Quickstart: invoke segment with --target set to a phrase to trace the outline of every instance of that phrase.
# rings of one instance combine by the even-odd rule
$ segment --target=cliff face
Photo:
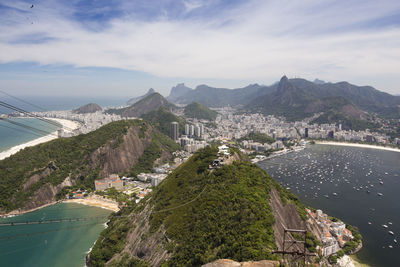
[[[99,166],[101,170],[99,176],[101,179],[110,175],[110,174],[128,171],[131,167],[137,163],[139,158],[143,153],[147,146],[151,143],[152,139],[152,128],[144,134],[144,137],[140,138],[139,135],[141,130],[136,127],[131,127],[127,132],[127,134],[122,137],[123,142],[115,148],[113,148],[114,144],[110,142],[103,146],[99,148],[93,153],[90,155],[90,159],[92,168]]]
[[[1,186],[8,186],[9,190],[6,191],[11,197],[0,196],[0,213],[5,213],[17,209],[21,211],[32,209],[55,201],[58,193],[66,186],[80,185],[86,187],[94,187],[94,180],[106,177],[114,173],[128,173],[135,166],[150,144],[160,149],[160,157],[157,162],[162,162],[171,158],[171,153],[176,145],[173,141],[163,135],[146,122],[140,121],[121,121],[107,126],[89,134],[64,139],[60,139],[21,151],[8,159],[0,162],[0,166],[5,166],[0,171],[0,177],[2,177]],[[14,175],[20,179],[13,180]]]
[[[150,232],[150,225],[151,207],[148,203],[140,213],[139,211],[138,215],[133,217],[128,223],[130,230],[126,237],[127,243],[121,253],[117,254],[107,262],[120,261],[122,257],[121,255],[127,254],[148,262],[150,266],[160,266],[163,261],[169,258],[171,253],[168,252],[165,246],[169,241],[165,234],[165,228],[162,227],[154,232]]]
[[[276,189],[272,189],[270,193],[270,201],[275,220],[273,227],[276,244],[278,249],[282,249],[284,229],[299,229],[304,230],[306,229],[306,225],[299,215],[296,206],[290,203],[285,203],[287,204],[282,203],[281,197]]]

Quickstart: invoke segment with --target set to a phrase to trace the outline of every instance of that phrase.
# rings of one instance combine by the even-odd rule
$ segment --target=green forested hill
[[[170,132],[170,123],[175,121],[179,123],[179,129],[182,134],[184,131],[184,127],[186,122],[185,119],[175,115],[169,111],[165,108],[162,107],[157,110],[151,111],[141,116],[144,120],[148,121],[154,126],[161,132],[166,135],[169,136]]]
[[[125,108],[115,109],[110,109],[106,111],[107,113],[120,115],[124,117],[140,117],[145,114],[149,112],[157,110],[162,107],[168,110],[175,110],[178,108],[167,100],[160,94],[155,92],[147,96],[135,103],[130,106]]]
[[[170,152],[177,150],[177,146],[174,142],[151,127],[148,123],[138,120],[123,120],[108,124],[97,130],[90,133],[69,138],[61,138],[32,147],[27,148],[5,159],[0,161],[0,213],[20,208],[28,207],[32,208],[54,200],[54,194],[60,191],[63,186],[59,186],[67,177],[72,185],[73,184],[88,188],[93,188],[95,179],[110,172],[128,172],[139,160],[146,161],[142,156],[148,147],[155,147]],[[124,157],[124,164],[121,163],[121,157]],[[109,167],[111,162],[115,167]]]
[[[199,151],[185,163],[180,166],[175,170],[145,199],[138,204],[130,204],[112,217],[108,228],[104,230],[94,247],[90,256],[92,266],[102,266],[107,262],[112,266],[124,266],[128,264],[144,266],[198,266],[222,258],[228,258],[239,261],[270,259],[276,257],[270,252],[276,248],[273,228],[274,216],[270,203],[270,192],[271,188],[277,188],[283,201],[294,203],[303,209],[301,203],[291,194],[286,190],[282,188],[260,168],[246,161],[235,161],[232,165],[227,165],[213,171],[208,170],[209,164],[216,158],[217,149],[212,146]]]
[[[191,118],[203,119],[208,120],[215,120],[217,116],[218,113],[201,104],[197,102],[193,102],[185,107],[184,112],[185,116]]]
[[[247,162],[237,163],[225,166],[211,173],[203,170],[209,166],[203,163],[209,162],[215,158],[216,152],[204,150],[195,157],[179,170],[173,173],[158,189],[154,194],[153,200],[155,213],[150,220],[151,228],[154,232],[161,224],[165,226],[167,236],[173,240],[173,254],[169,262],[170,266],[184,265],[197,266],[221,258],[229,258],[239,261],[267,259],[272,257],[271,250],[275,248],[274,236],[272,226],[274,219],[269,202],[269,191],[272,185],[271,180],[260,168]],[[203,190],[201,197],[195,203],[183,207],[172,212],[156,212],[160,210],[171,208],[187,202],[196,197]]]

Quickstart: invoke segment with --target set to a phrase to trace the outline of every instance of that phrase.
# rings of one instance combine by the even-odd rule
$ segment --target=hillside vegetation
[[[162,107],[168,110],[173,110],[177,108],[175,105],[167,101],[163,96],[158,93],[153,93],[148,95],[142,99],[128,107],[124,108],[116,109],[111,109],[107,110],[107,113],[120,115],[124,117],[140,117],[145,114],[149,112],[157,110]]]
[[[170,126],[171,122],[175,122],[174,121],[179,123],[179,129],[182,135],[184,132],[184,127],[186,123],[186,120],[181,117],[175,115],[169,111],[165,108],[161,107],[161,108],[157,110],[151,111],[141,116],[143,119],[149,122],[161,132],[169,137],[170,133]]]
[[[185,107],[184,109],[184,113],[186,117],[193,118],[209,120],[211,121],[216,119],[218,113],[217,112],[210,109],[204,105],[197,102],[193,102]]]
[[[173,171],[149,196],[138,204],[131,204],[112,217],[108,228],[104,230],[91,252],[90,259],[92,266],[122,266],[131,262],[145,266],[198,266],[222,258],[228,258],[238,261],[273,259],[277,257],[271,253],[276,247],[273,227],[275,219],[270,203],[270,193],[273,188],[278,188],[283,201],[292,203],[304,210],[304,206],[288,191],[282,188],[260,168],[246,161],[235,161],[230,165],[226,165],[213,171],[208,170],[208,166],[217,157],[217,149],[213,147],[208,147],[199,151],[186,162]]]
[[[87,188],[94,188],[94,180],[106,176],[111,173],[127,172],[140,161],[152,166],[154,157],[146,157],[149,148],[166,151],[167,154],[179,148],[172,140],[160,133],[147,123],[139,120],[123,120],[108,124],[97,130],[90,133],[69,138],[61,138],[32,147],[27,148],[5,159],[0,162],[0,213],[6,212],[20,208],[32,208],[55,200],[55,195],[66,186],[76,185]]]

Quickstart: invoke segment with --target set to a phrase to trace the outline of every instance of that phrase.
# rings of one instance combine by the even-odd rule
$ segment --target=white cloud
[[[188,12],[192,12],[190,11],[194,10],[203,6],[203,3],[200,1],[187,0],[187,1],[184,0],[183,3],[185,7],[185,11]]]
[[[390,15],[399,10],[400,4],[383,5],[373,2],[362,4],[340,4],[330,5],[331,1],[316,2],[311,1],[252,1],[233,10],[221,12],[221,16],[200,20],[176,20],[170,21],[162,19],[156,21],[142,22],[124,18],[113,20],[104,30],[97,32],[88,31],[85,27],[60,15],[60,11],[52,11],[51,4],[34,13],[37,19],[33,25],[24,23],[0,26],[0,62],[33,61],[42,64],[69,64],[80,67],[111,67],[145,72],[160,77],[207,78],[214,79],[252,79],[256,82],[275,80],[283,74],[308,78],[318,77],[330,80],[351,80],[355,77],[367,77],[391,74],[400,76],[400,27],[374,29],[358,26],[371,20]],[[54,39],[50,42],[31,44],[24,43],[18,44],[9,42],[22,36],[37,33]],[[193,1],[185,1],[186,10],[190,11],[201,6],[201,2]]]

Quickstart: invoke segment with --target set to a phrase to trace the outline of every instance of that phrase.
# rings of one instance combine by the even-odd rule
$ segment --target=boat
[[[334,192],[333,195],[336,196],[337,196],[337,193]]]
[[[383,194],[381,193],[377,193],[378,196],[383,196]]]
[[[397,243],[397,241],[398,240],[394,239],[394,243]]]
[[[370,225],[373,223],[369,222],[367,223]]]
[[[394,247],[391,245],[387,246],[391,249]]]
[[[389,234],[394,235],[394,232],[390,231],[388,231]]]
[[[388,228],[388,226],[384,224],[385,225],[381,225],[385,228]]]
[[[383,185],[383,181],[378,182],[382,185]]]

